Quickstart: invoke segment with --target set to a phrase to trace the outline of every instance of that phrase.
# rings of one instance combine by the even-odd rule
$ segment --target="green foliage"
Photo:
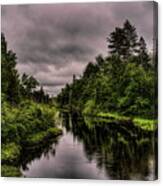
[[[108,39],[110,51],[110,55],[106,57],[98,56],[95,61],[88,63],[84,72],[80,79],[75,79],[71,84],[67,84],[66,86],[58,96],[58,101],[60,106],[68,109],[69,108],[79,110],[84,114],[112,113],[117,113],[121,116],[126,116],[130,118],[135,118],[137,117],[147,119],[157,119],[157,74],[156,70],[153,65],[157,63],[154,59],[149,57],[145,41],[142,36],[138,42],[138,37],[136,32],[136,28],[128,21],[126,21],[123,26],[123,28],[118,27],[113,31]]]
[[[48,128],[46,131],[38,132],[34,134],[29,135],[27,140],[25,142],[26,145],[31,146],[39,144],[42,142],[46,141],[46,139],[50,138],[54,138],[62,134],[62,130],[58,128],[50,127],[52,128]]]
[[[26,148],[26,145],[35,145],[40,143],[46,141],[47,138],[55,137],[61,134],[61,130],[56,128],[55,117],[57,111],[54,107],[49,105],[36,103],[30,100],[26,100],[22,102],[16,107],[3,100],[2,109],[2,123],[1,127],[2,133],[1,137],[2,141],[2,165],[4,166],[4,176],[10,175],[12,171],[12,166],[10,172],[10,165],[18,166],[19,159],[21,154],[21,149]],[[6,164],[8,168],[5,168]]]
[[[42,142],[48,138],[55,137],[61,134],[61,130],[56,128],[55,118],[57,117],[58,113],[55,106],[50,101],[49,96],[44,93],[43,87],[36,91],[36,88],[39,84],[37,80],[33,76],[29,76],[26,74],[24,74],[20,77],[16,69],[17,60],[16,54],[11,51],[7,49],[7,43],[5,39],[4,34],[2,34],[1,41],[1,46],[2,76],[2,118],[1,116],[2,122],[1,129],[2,133],[1,137],[2,141],[2,176],[20,176],[20,172],[18,166],[18,161],[19,161],[22,149],[26,148],[26,144],[34,145]],[[17,167],[10,166],[12,165]]]
[[[157,120],[151,120],[139,118],[134,118],[133,121],[136,126],[138,126],[144,130],[151,131],[155,130],[157,127]]]
[[[24,101],[18,106],[20,107],[13,107],[7,103],[5,101],[2,105],[2,141],[3,143],[7,143],[11,141],[17,143],[23,143],[24,139],[30,134],[34,134],[40,131],[42,131],[46,130],[50,127],[56,126],[55,125],[54,117],[56,112],[55,108],[49,106],[44,104],[38,104],[31,101]]]
[[[19,167],[12,166],[8,165],[2,165],[1,168],[1,176],[4,177],[20,177],[21,175],[21,173]]]
[[[62,134],[62,130],[58,128],[49,128],[47,131],[47,136],[50,137],[55,137],[61,134]]]
[[[96,112],[95,107],[96,107],[95,102],[94,100],[88,100],[85,104],[83,111],[83,114],[87,115],[88,114],[95,114],[95,110]]]
[[[17,62],[17,58],[15,53],[7,48],[7,42],[5,38],[4,34],[1,34],[1,62],[2,76],[1,74],[2,80],[2,92],[5,96],[5,99],[13,105],[18,105],[22,100],[27,99],[31,99],[38,102],[44,103],[48,103],[50,102],[49,95],[45,94],[44,90],[43,92],[43,87],[40,87],[40,90],[36,90],[37,86],[38,88],[39,83],[33,76],[29,76],[25,73],[20,77],[16,68]]]
[[[117,113],[105,113],[101,112],[97,114],[97,116],[106,118],[111,119],[115,121],[126,121],[130,120],[130,118],[125,116],[120,115]]]
[[[46,131],[41,131],[43,132],[38,132],[34,134],[29,135],[28,138],[25,143],[29,146],[40,144],[45,138],[46,134]]]
[[[150,68],[150,67],[149,63],[146,63],[150,61],[150,58],[147,51],[146,44],[146,43],[143,37],[140,37],[139,44],[139,63],[146,69]]]
[[[31,97],[33,90],[39,85],[38,81],[34,78],[35,77],[29,76],[24,73],[21,78],[21,92],[24,97],[29,98]]]
[[[137,52],[136,48],[138,44],[137,39],[138,35],[137,37],[136,28],[127,20],[126,20],[123,26],[123,28],[116,27],[115,30],[116,31],[113,31],[107,39],[107,40],[109,43],[108,48],[110,49],[110,53],[118,55],[118,56],[123,58],[126,59]]]
[[[12,142],[5,145],[2,145],[2,150],[1,159],[2,163],[5,163],[16,164],[18,160],[18,158],[20,155],[20,151],[21,147]]]
[[[20,97],[19,86],[20,85],[19,80],[19,76],[17,71],[15,68],[16,64],[16,60],[17,58],[15,53],[13,53],[10,49],[8,52],[7,47],[7,43],[5,39],[4,34],[1,34],[1,66],[2,72],[1,70],[2,93],[4,93],[6,97],[6,99],[12,103],[12,104],[16,104],[20,101]]]

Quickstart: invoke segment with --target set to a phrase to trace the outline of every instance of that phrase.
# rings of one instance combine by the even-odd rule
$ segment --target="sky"
[[[65,85],[67,83],[71,83],[73,74],[80,76],[84,70],[89,61],[95,62],[95,57],[101,54],[105,57],[108,52],[106,39],[113,30],[117,27],[122,27],[125,20],[128,19],[136,27],[138,35],[144,37],[150,50],[152,49],[153,33],[153,2],[138,2],[116,2],[94,3],[59,4],[21,5],[2,5],[1,14],[1,28],[5,36],[8,43],[8,48],[13,50],[17,55],[17,68],[20,74],[24,73],[34,76],[44,88],[46,92],[55,97]]]

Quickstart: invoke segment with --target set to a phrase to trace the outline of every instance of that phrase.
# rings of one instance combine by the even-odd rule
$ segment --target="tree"
[[[126,59],[132,55],[133,55],[137,52],[136,47],[137,49],[137,37],[138,37],[136,32],[136,28],[132,25],[131,24],[128,20],[126,20],[123,26],[123,28],[116,27],[114,31],[110,34],[110,37],[107,37],[107,42],[109,42],[108,48],[110,49],[110,53],[113,54],[117,55],[122,58],[125,59]]]
[[[2,32],[1,37],[1,65],[2,73],[1,77],[2,87],[2,94],[3,92],[6,96],[6,99],[13,104],[15,104],[19,102],[20,100],[20,84],[18,72],[17,73],[16,67],[17,61],[16,63],[17,58],[15,53],[10,50],[8,52],[7,47],[7,42],[6,42],[4,34]]]
[[[147,50],[146,43],[143,37],[140,37],[139,44],[139,62],[145,69],[149,68],[149,63],[148,63],[150,60],[150,58],[147,52]]]
[[[123,43],[125,39],[124,36],[124,30],[121,28],[117,28],[119,27],[115,28],[115,32],[114,30],[110,35],[110,37],[107,37],[107,42],[109,43],[108,47],[110,50],[109,52],[112,54],[118,55],[119,57],[123,57]]]
[[[26,97],[30,98],[33,91],[39,84],[38,82],[33,76],[29,76],[24,73],[22,76],[21,80],[22,84],[22,94]]]
[[[86,78],[92,77],[98,70],[98,69],[97,65],[92,63],[93,62],[89,62],[88,65],[87,65],[85,70],[83,74],[83,77]]]
[[[138,42],[137,41],[138,37],[136,32],[136,28],[132,25],[131,24],[129,21],[130,20],[126,20],[123,27],[124,33],[124,37],[125,39],[123,45],[124,43],[124,51],[123,49],[124,53],[125,58],[131,57],[130,56],[135,54],[137,51]]]
[[[5,39],[5,37],[3,33],[1,33],[1,52],[2,54],[6,54],[7,52],[7,43]]]

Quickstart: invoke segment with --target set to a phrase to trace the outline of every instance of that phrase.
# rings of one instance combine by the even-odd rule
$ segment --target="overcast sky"
[[[40,83],[44,86],[45,90],[52,95],[56,95],[66,83],[72,82],[72,74],[80,75],[89,61],[94,61],[94,59],[98,54],[102,54],[105,56],[107,53],[107,47],[106,38],[110,32],[112,32],[116,26],[122,26],[125,19],[128,19],[136,26],[138,34],[144,36],[149,48],[152,48],[153,30],[153,2],[135,2],[119,3],[115,2],[113,3],[88,3],[66,4],[31,5],[10,5],[2,6],[2,31],[5,34],[9,49],[11,49],[17,54],[18,60],[17,68],[21,74],[24,72],[33,76],[38,79]]]

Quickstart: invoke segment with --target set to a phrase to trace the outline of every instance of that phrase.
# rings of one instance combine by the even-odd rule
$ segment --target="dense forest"
[[[2,90],[1,94],[2,108],[2,116],[1,129],[2,133],[1,137],[2,141],[2,176],[20,176],[19,163],[21,156],[22,152],[28,147],[38,145],[49,138],[55,138],[63,132],[56,127],[55,117],[57,117],[57,111],[54,106],[53,99],[50,99],[48,94],[45,94],[43,87],[39,85],[39,83],[33,76],[29,76],[24,73],[21,77],[16,69],[17,60],[16,55],[13,51],[7,49],[7,43],[4,34],[1,34],[1,62],[2,70],[1,74],[2,80]]]
[[[135,122],[148,128],[157,117],[157,63],[156,49],[151,55],[149,52],[145,40],[141,35],[140,39],[135,28],[127,19],[122,26],[124,27],[116,27],[114,31],[107,37],[108,50],[108,54],[105,58],[101,55],[97,56],[94,62],[89,62],[83,74],[80,78],[73,77],[73,82],[65,87],[58,96],[58,102],[60,103],[60,107],[74,111],[75,110],[87,115],[88,114],[108,117],[121,118],[125,118],[124,116],[134,120]]]

